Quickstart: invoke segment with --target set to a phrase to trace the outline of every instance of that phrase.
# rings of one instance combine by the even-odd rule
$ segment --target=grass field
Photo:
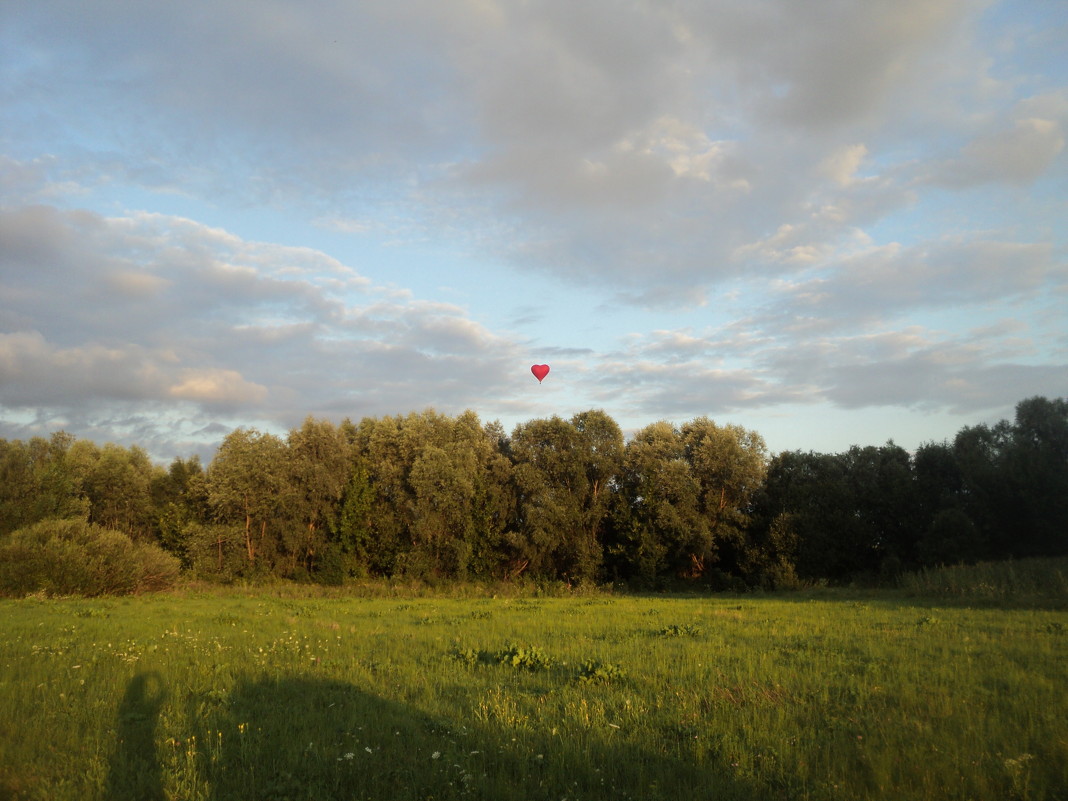
[[[1068,610],[976,607],[891,596],[851,600],[786,595],[761,597],[393,598],[302,597],[277,588],[258,591],[193,591],[124,599],[29,599],[0,602],[0,799],[154,801],[158,799],[671,799],[1068,799]]]

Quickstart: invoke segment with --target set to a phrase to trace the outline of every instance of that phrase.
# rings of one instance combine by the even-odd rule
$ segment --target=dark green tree
[[[863,535],[870,544],[871,565],[864,565],[861,569],[897,572],[904,566],[912,566],[916,563],[919,534],[923,527],[922,514],[916,491],[910,454],[892,441],[883,446],[852,447],[844,456],[851,487],[854,513],[863,529]]]
[[[921,444],[913,458],[917,504],[919,511],[917,558],[919,564],[927,566],[976,561],[987,554],[987,545],[980,530],[966,511],[970,504],[965,485],[965,479],[953,447],[946,442]]]
[[[367,469],[361,461],[357,461],[344,491],[333,538],[342,555],[342,568],[347,575],[353,577],[364,577],[370,574],[374,511],[374,492]]]
[[[827,579],[841,581],[863,570],[872,570],[877,560],[868,530],[857,513],[849,472],[849,461],[842,455],[787,450],[771,459],[762,499],[762,518],[769,525],[774,523],[780,527],[780,536],[787,536],[786,525],[796,544],[796,572],[804,580]]]
[[[1068,553],[1068,400],[1033,397],[1018,403],[1002,463],[1004,482],[1015,494],[1014,556],[1050,556]]]
[[[192,524],[204,524],[210,520],[210,509],[206,476],[198,455],[187,459],[175,458],[166,473],[158,472],[154,475],[151,485],[152,500],[155,511],[157,534],[160,544],[167,550],[179,557],[184,567],[191,565],[186,534]]]
[[[614,506],[612,534],[607,547],[607,560],[613,575],[650,586],[669,574],[684,574],[691,570],[693,554],[706,552],[711,546],[709,519],[701,513],[700,488],[691,471],[680,433],[671,423],[661,421],[643,428],[627,443]]]
[[[1011,427],[1005,420],[992,427],[984,424],[960,429],[953,442],[953,454],[962,479],[962,511],[976,526],[978,538],[986,545],[986,557],[998,559],[1009,558],[1016,553],[1019,530],[1016,515],[1020,505],[1017,489],[1006,482],[1005,457],[1011,437]]]

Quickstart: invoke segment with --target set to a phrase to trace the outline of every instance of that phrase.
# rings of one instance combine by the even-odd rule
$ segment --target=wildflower
[[[373,749],[370,747],[365,747],[364,751],[365,750],[368,753],[373,753]]]
[[[435,760],[439,759],[441,755],[440,751],[435,751],[431,756],[431,758]]]
[[[1013,759],[1009,758],[1004,759],[1004,764],[1007,769],[1011,771],[1017,771],[1029,762],[1034,759],[1034,755],[1027,753],[1023,753]]]

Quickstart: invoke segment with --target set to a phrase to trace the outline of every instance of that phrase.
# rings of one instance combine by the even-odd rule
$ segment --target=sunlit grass
[[[21,600],[0,605],[0,798],[43,799],[543,799],[772,798],[825,799],[1064,798],[1068,792],[1068,727],[1065,717],[1068,612],[1057,610],[971,608],[885,599],[850,601],[779,597],[390,598],[290,597],[270,593],[198,593],[112,600]]]

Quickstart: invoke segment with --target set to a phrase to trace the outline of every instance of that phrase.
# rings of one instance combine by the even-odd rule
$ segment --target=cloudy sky
[[[1020,398],[1068,395],[1068,4],[1046,0],[395,0],[216,0],[158,3],[139,0],[5,0],[0,7],[0,437],[23,439],[63,428],[81,437],[145,446],[158,460],[210,451],[222,435],[242,425],[283,433],[309,415],[340,421],[433,408],[451,415],[469,408],[504,425],[601,407],[629,431],[663,418],[678,423],[703,415],[760,431],[771,449],[837,450],[892,440],[906,447],[953,436],[961,426],[1011,417]],[[535,362],[553,367],[542,385],[529,372]]]

